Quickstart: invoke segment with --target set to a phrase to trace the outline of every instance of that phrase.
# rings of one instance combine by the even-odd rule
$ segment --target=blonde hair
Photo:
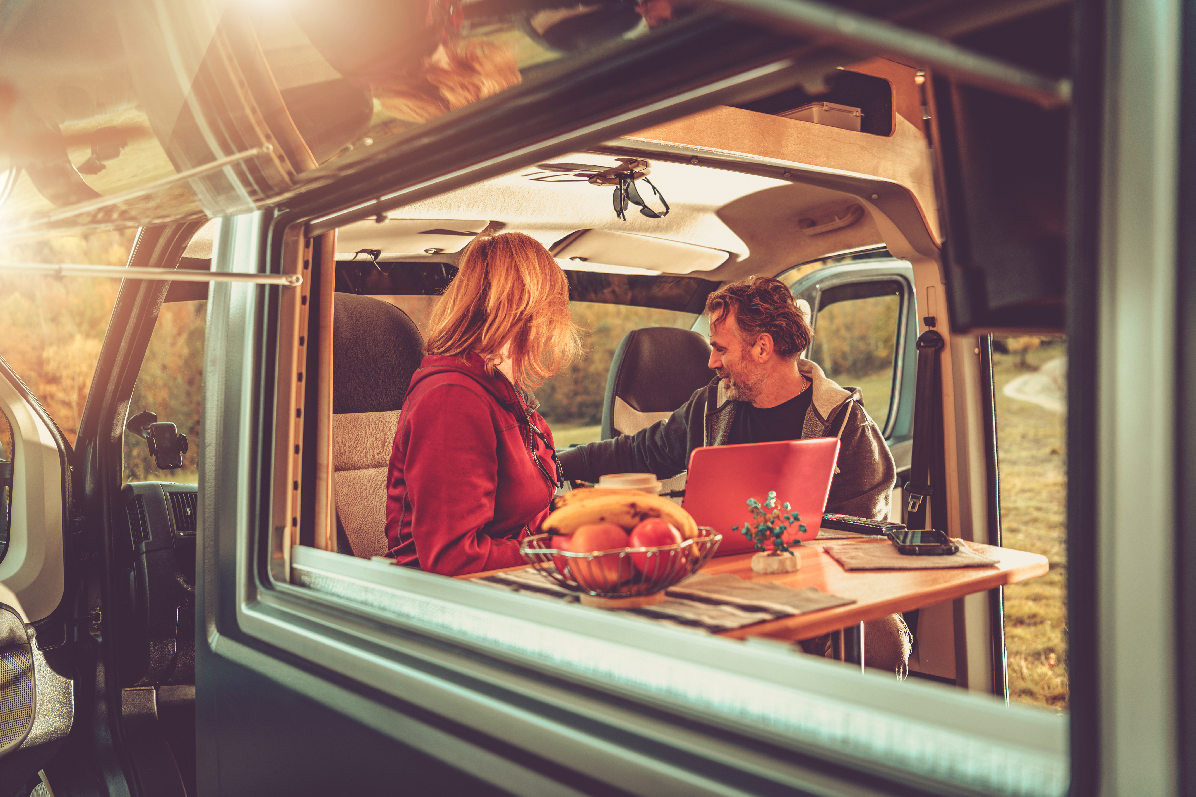
[[[580,348],[578,329],[571,320],[566,275],[547,250],[534,239],[522,233],[512,232],[475,239],[464,252],[457,274],[431,316],[426,347],[427,354],[463,356],[472,350],[483,358],[488,372],[493,375],[508,343],[514,383],[522,388],[532,390],[572,361]]]
[[[411,76],[401,80],[375,85],[373,93],[384,111],[396,118],[416,122],[423,122],[498,93],[522,82],[515,56],[506,47],[489,43],[458,42],[440,48],[423,60]]]

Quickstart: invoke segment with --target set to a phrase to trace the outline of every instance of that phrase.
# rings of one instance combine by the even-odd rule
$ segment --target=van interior
[[[542,407],[561,448],[640,429],[670,413],[710,377],[703,311],[705,298],[722,283],[755,275],[777,276],[798,290],[831,265],[888,266],[891,278],[910,286],[900,325],[892,323],[883,380],[864,388],[864,405],[884,431],[899,468],[890,517],[902,521],[911,447],[912,367],[904,364],[918,330],[935,327],[950,338],[947,301],[939,275],[942,235],[938,227],[931,150],[921,117],[923,73],[892,61],[873,59],[841,71],[837,84],[866,88],[865,126],[836,119],[807,121],[792,106],[809,104],[809,95],[793,90],[740,107],[723,106],[425,199],[403,203],[325,232],[323,245],[336,261],[335,282],[323,286],[325,298],[298,296],[296,313],[330,311],[334,334],[321,339],[332,364],[317,435],[330,438],[326,468],[317,475],[317,494],[330,493],[314,527],[279,522],[289,536],[276,542],[276,555],[285,565],[293,544],[369,559],[385,554],[385,474],[407,382],[417,365],[431,308],[454,276],[459,256],[477,236],[500,231],[522,231],[545,245],[566,272],[575,316],[593,327],[624,324],[617,337],[657,326],[689,330],[687,338],[671,342],[667,356],[644,362],[637,383],[611,387],[622,360],[590,363],[588,378],[607,385],[599,424],[579,425]],[[949,604],[923,611],[911,670],[915,676],[963,685],[963,650],[955,641],[957,620]],[[969,508],[965,474],[986,471],[981,449],[948,464],[962,475],[948,486],[950,512],[959,519],[961,536],[983,542],[992,539],[984,505]],[[182,262],[187,267],[208,268],[212,224],[195,236]],[[617,208],[617,172],[634,170],[643,204]],[[970,687],[999,692],[1005,688],[988,666],[976,664]],[[982,409],[962,404],[946,427],[976,425]],[[611,317],[610,310],[638,309],[631,322]],[[197,297],[180,283],[167,300]],[[684,490],[683,473],[666,484],[670,491]],[[988,639],[994,632],[985,620],[973,633]],[[288,473],[303,471],[301,453]],[[951,363],[944,362],[945,383],[951,384]]]

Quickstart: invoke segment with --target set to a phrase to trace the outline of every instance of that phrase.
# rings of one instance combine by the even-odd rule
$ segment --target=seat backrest
[[[649,327],[629,332],[619,344],[611,364],[605,393],[601,432],[603,440],[622,434],[632,434],[668,416],[687,401],[695,390],[709,383],[716,374],[707,367],[712,348],[700,334],[689,330],[665,327]]]
[[[401,409],[412,375],[421,362],[424,341],[414,322],[400,309],[379,299],[343,293],[335,294],[333,348],[333,489],[338,524],[342,527],[353,554],[363,558],[386,554],[387,544],[385,529],[388,466]]]

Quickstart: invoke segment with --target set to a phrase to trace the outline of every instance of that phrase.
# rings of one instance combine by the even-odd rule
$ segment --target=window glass
[[[26,276],[13,272],[0,272],[0,353],[50,415],[73,447],[79,424],[119,285],[119,280]],[[86,237],[68,237],[0,246],[0,262],[67,263],[124,266],[136,235],[136,230],[97,233]]]
[[[76,0],[27,5],[7,16],[0,34],[0,49],[10,56],[0,66],[0,82],[19,102],[12,109],[13,151],[48,153],[39,168],[13,169],[7,214],[28,221],[67,213],[77,225],[110,222],[111,209],[94,201],[131,191],[142,194],[122,205],[123,219],[222,216],[243,212],[325,171],[360,168],[386,140],[399,138],[449,113],[516,88],[599,47],[635,39],[692,12],[692,5],[601,3],[583,5],[495,0],[404,2],[302,0],[285,3],[224,4],[208,0],[160,6],[145,14],[137,4],[107,8]],[[224,158],[253,164],[246,172],[215,171],[205,176],[203,190],[189,191],[177,182],[177,173]]]
[[[1005,624],[1010,696],[1013,700],[1060,709],[1069,707],[1067,659],[1066,440],[1066,343],[1064,339],[1021,336],[995,338],[993,362],[1000,490],[1000,514],[1003,546],[1044,555],[1050,560],[1050,572],[1039,578],[1004,588]]]
[[[202,390],[202,365],[207,301],[199,300],[163,303],[132,396],[129,417],[144,411],[154,412],[159,422],[172,422],[188,439],[188,449],[183,458],[183,467],[175,470],[158,470],[145,440],[128,433],[124,437],[125,482],[155,480],[196,483],[197,477]]]
[[[581,356],[556,376],[546,381],[535,392],[542,414],[552,429],[555,445],[559,448],[598,440],[607,378],[615,350],[625,335],[635,329],[660,326],[690,329],[698,315],[681,311],[603,303],[574,301],[570,303],[574,321],[582,330],[583,346]],[[405,310],[426,337],[428,321],[439,296],[378,296]]]
[[[821,293],[815,297],[816,337],[811,353],[838,382],[862,388],[870,411],[881,421],[888,415],[896,356],[903,348],[898,337],[903,297],[908,296],[908,283],[900,276],[871,272],[836,276],[823,281]],[[552,427],[559,447],[598,438],[604,388],[614,350],[627,331],[647,326],[691,327],[697,316],[681,308],[655,309],[641,307],[642,295],[619,296],[631,304],[571,302],[574,321],[586,331],[586,353],[577,363],[537,389],[542,411]],[[424,269],[408,269],[384,262],[377,266],[372,263],[338,267],[338,283],[363,294],[368,285],[372,294],[405,310],[425,334],[443,286],[429,277],[448,282],[448,269],[437,263]],[[880,696],[879,710],[899,715],[904,707],[939,698],[950,700],[951,712],[934,718],[933,725],[949,715],[958,725],[951,729],[936,729],[947,740],[961,725],[965,732],[957,736],[970,739],[972,733],[1005,733],[1005,723],[988,723],[990,708],[1010,715],[1010,724],[1038,722],[1045,713],[991,703],[989,696],[974,695],[975,721],[960,700],[967,692],[928,682],[894,684]],[[411,580],[392,589],[400,594],[392,604],[381,599],[384,578],[404,579],[411,574],[397,567],[362,592],[360,581],[352,586],[359,592],[335,592],[334,578],[328,578],[319,557],[305,557],[310,551],[301,545],[293,551],[292,569],[287,577],[298,583],[351,599],[366,600],[375,610],[385,605],[406,621],[423,622],[434,614],[438,623],[442,615],[433,597],[423,604],[422,582]],[[482,619],[465,617],[467,610],[452,616],[452,633],[459,633],[463,645],[474,646],[486,655],[491,647],[501,655],[510,653],[528,661],[558,661],[532,646],[552,637],[558,627],[538,615],[533,622],[545,621],[536,642],[529,642],[523,627],[505,626],[507,606]],[[1059,753],[1066,741],[1065,715],[1053,714],[1044,735],[1059,743],[1041,762],[1046,773],[1035,782],[1040,793],[1059,793],[1066,787],[1066,759]],[[732,689],[730,680],[716,676],[679,699],[708,694],[712,688],[729,695],[719,709],[740,710],[737,698],[751,691]],[[592,642],[600,649],[605,629],[580,623],[570,629],[578,646]],[[639,635],[629,629],[625,638],[648,644],[654,632],[646,623]],[[912,770],[924,774],[936,761],[922,757],[913,763]],[[760,650],[752,646],[725,645],[727,655]],[[979,757],[970,759],[964,753],[959,758],[978,771],[986,768]],[[697,653],[679,650],[675,653],[678,664],[693,661]],[[785,651],[798,662],[804,648],[791,645]],[[879,657],[879,635],[870,637],[872,657]],[[717,573],[730,559],[710,563],[709,573]],[[855,668],[842,667],[839,672],[856,678]],[[1008,547],[1035,550],[1010,539]],[[879,682],[878,678],[861,681],[861,688]],[[1011,640],[1010,652],[1016,655],[1016,640]],[[972,683],[974,691],[986,691],[987,684],[979,687]],[[791,725],[795,738],[801,735],[796,725]],[[857,279],[855,283],[834,282],[847,278]],[[813,686],[810,695],[825,696]],[[642,686],[630,677],[626,685]],[[904,348],[908,364],[913,353]],[[827,565],[832,572],[839,573],[837,566]],[[966,667],[974,663],[970,651]],[[956,773],[961,784],[967,775]],[[1040,677],[1030,672],[1026,681]],[[580,283],[570,280],[571,291]],[[613,669],[602,677],[614,678]],[[713,658],[723,653],[712,648]],[[581,640],[594,628],[593,636]],[[804,569],[811,576],[815,568]]]
[[[321,163],[384,137],[403,134],[446,113],[510,89],[566,59],[603,45],[642,37],[654,28],[691,13],[689,7],[656,11],[657,5],[540,3],[493,0],[381,3],[371,0],[350,0],[340,3],[298,2],[268,8],[263,4],[251,13],[252,25],[270,71],[297,128],[316,160]],[[330,120],[329,108],[340,112]]]
[[[838,286],[822,291],[809,357],[823,368],[827,376],[843,386],[860,388],[865,406],[871,416],[883,428],[889,413],[897,348],[897,337],[901,306],[901,283],[889,280]]]
[[[540,411],[552,428],[555,444],[559,448],[598,440],[607,378],[615,350],[625,335],[633,330],[646,327],[663,327],[690,328],[697,318],[696,314],[652,308],[581,302],[570,302],[574,321],[583,331],[583,353],[577,360],[555,377],[545,382],[535,393],[541,404]]]
[[[9,546],[12,491],[14,471],[14,443],[12,426],[10,421],[4,413],[0,411],[0,560],[2,562]]]

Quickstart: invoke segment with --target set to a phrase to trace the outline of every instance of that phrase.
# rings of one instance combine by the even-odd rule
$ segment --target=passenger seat
[[[421,361],[424,341],[414,322],[399,308],[375,298],[337,292],[334,313],[333,420],[332,424],[333,486],[338,532],[338,550],[363,558],[384,555],[387,549],[385,529],[388,464],[402,406],[412,375]]]
[[[696,390],[708,384],[716,375],[708,366],[711,348],[704,337],[690,330],[665,327],[648,327],[629,332],[620,343],[612,360],[604,400],[601,430],[601,439],[609,439],[620,434],[633,434],[670,415],[687,401]],[[684,488],[685,473],[665,481],[664,491],[675,491]]]

